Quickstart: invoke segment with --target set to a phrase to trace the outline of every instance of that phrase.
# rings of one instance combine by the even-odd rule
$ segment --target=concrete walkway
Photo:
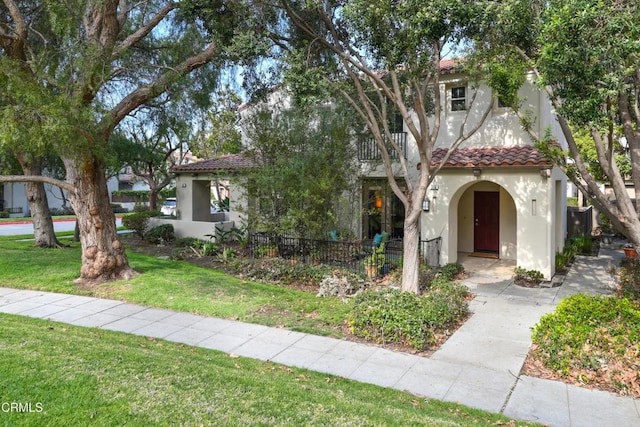
[[[500,412],[515,419],[535,421],[552,426],[597,426],[636,427],[640,425],[640,400],[620,397],[608,392],[584,389],[558,382],[518,375],[530,346],[530,329],[544,313],[552,311],[561,298],[575,292],[608,293],[614,286],[608,267],[622,257],[621,251],[604,250],[597,259],[578,257],[562,287],[529,289],[515,286],[510,278],[486,266],[472,267],[470,277],[464,281],[477,296],[471,303],[473,315],[444,345],[429,358],[395,352],[374,346],[262,326],[88,297],[4,288],[0,288],[0,312],[53,320],[80,326],[93,327],[164,339],[340,376],[354,380],[407,391],[421,396],[460,403],[493,412]]]

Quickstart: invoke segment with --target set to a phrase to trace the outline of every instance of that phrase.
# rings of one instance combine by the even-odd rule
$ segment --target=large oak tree
[[[78,218],[82,249],[82,264],[79,282],[91,283],[129,277],[135,273],[129,265],[123,246],[117,237],[114,216],[111,210],[105,175],[105,156],[110,137],[121,121],[152,100],[165,95],[171,88],[184,83],[186,77],[206,68],[215,59],[219,61],[202,76],[215,75],[215,68],[223,65],[223,46],[233,34],[226,23],[218,33],[214,24],[204,29],[194,17],[193,9],[187,14],[181,12],[185,2],[153,0],[132,2],[124,0],[101,0],[33,1],[3,0],[0,6],[0,77],[2,85],[0,107],[2,143],[34,149],[46,142],[51,144],[64,163],[67,178],[63,181],[45,177],[0,177],[4,181],[50,182],[68,191],[70,202]],[[228,17],[229,10],[220,1],[214,2],[218,6],[209,13],[209,22],[216,22],[216,16]]]

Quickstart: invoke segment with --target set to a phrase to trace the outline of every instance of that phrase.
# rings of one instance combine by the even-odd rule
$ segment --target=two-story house
[[[443,102],[441,127],[433,154],[431,168],[439,165],[451,144],[455,141],[460,124],[465,119],[472,124],[480,119],[488,103],[493,109],[478,132],[454,151],[429,187],[424,201],[421,222],[421,240],[442,238],[440,263],[455,262],[468,254],[512,260],[521,268],[540,271],[548,279],[555,273],[555,253],[563,250],[566,231],[566,176],[535,148],[528,133],[521,127],[518,116],[503,104],[488,86],[482,84],[475,88],[458,69],[452,60],[441,62],[440,96]],[[362,176],[362,237],[371,237],[382,230],[395,237],[401,237],[404,214],[403,206],[387,185],[382,168],[374,168]],[[535,118],[534,130],[540,136],[549,128],[561,146],[565,146],[546,95],[530,79],[519,90],[522,108]],[[394,137],[406,154],[409,164],[421,168],[412,137],[396,118]],[[361,141],[358,153],[361,162],[375,161],[378,156],[373,141]],[[471,106],[470,99],[477,90],[475,102]]]
[[[440,95],[443,102],[442,123],[433,155],[433,167],[440,163],[449,146],[453,143],[462,120],[472,123],[479,120],[488,104],[493,110],[478,132],[452,153],[430,186],[424,201],[420,227],[422,240],[442,238],[440,263],[454,262],[469,254],[512,260],[523,269],[540,271],[547,279],[555,273],[555,254],[563,249],[566,229],[566,176],[533,147],[530,137],[521,127],[517,115],[503,105],[487,85],[473,86],[456,67],[454,62],[449,60],[441,63]],[[374,142],[364,139],[356,141],[358,161],[363,165],[357,182],[360,205],[353,214],[357,221],[348,221],[359,238],[368,239],[383,231],[396,238],[402,238],[404,208],[388,185],[383,168],[376,164],[380,157]],[[188,220],[193,231],[198,227],[196,210],[206,210],[209,203],[195,201],[208,198],[211,176],[220,176],[220,170],[235,174],[248,165],[245,158],[233,156],[228,158],[208,160],[177,169],[178,205],[183,221]],[[542,91],[531,81],[527,81],[519,91],[523,109],[536,118],[534,125],[537,134],[543,134],[546,129],[560,137],[550,104]],[[415,144],[400,117],[394,117],[392,125],[393,136],[416,175],[420,166]],[[241,216],[227,214],[222,218],[212,218],[207,210],[201,221],[225,222],[228,228],[231,219],[239,221]],[[189,193],[189,188],[202,193],[202,198]],[[475,102],[470,103],[473,91],[477,91]],[[244,203],[239,196],[231,203]],[[206,228],[205,234],[211,231],[211,223]],[[558,143],[563,146],[564,141],[559,138]]]

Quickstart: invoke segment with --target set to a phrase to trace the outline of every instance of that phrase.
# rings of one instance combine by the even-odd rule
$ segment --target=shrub
[[[111,206],[113,213],[125,213],[129,212],[128,209],[119,204],[111,204]]]
[[[459,263],[450,263],[440,267],[430,267],[422,265],[420,266],[419,275],[419,288],[421,292],[427,292],[435,281],[451,281],[459,277],[464,271],[464,267]]]
[[[147,230],[149,222],[149,212],[135,212],[131,214],[123,217],[122,221],[122,225],[126,228],[133,231],[137,235],[141,238],[143,238],[146,230]]]
[[[9,218],[10,216],[9,212],[7,211],[0,211],[0,218]]]
[[[75,214],[74,210],[70,207],[61,207],[57,208],[54,208],[50,209],[50,215],[55,216],[75,215]]]
[[[173,225],[169,224],[163,224],[152,228],[145,233],[145,239],[151,243],[158,244],[165,242],[169,242],[175,239],[174,229]]]
[[[444,332],[468,315],[468,304],[466,298],[469,292],[463,285],[451,283],[438,283],[433,286],[431,291],[421,296],[393,289],[364,291],[355,297],[353,307],[347,319],[352,332],[357,336],[372,340],[378,343],[396,343],[410,346],[417,350],[422,350],[427,346],[436,343],[436,334]]]
[[[521,267],[516,267],[514,271],[515,275],[514,280],[516,284],[523,286],[536,286],[540,284],[544,277],[540,271],[534,270],[527,270]]]
[[[464,267],[459,263],[449,263],[439,268],[439,271],[447,282],[455,279],[464,272]]]
[[[620,279],[619,283],[621,296],[634,300],[640,301],[640,258],[630,258],[626,257],[621,260],[620,267]]]
[[[195,243],[198,239],[191,237],[182,237],[184,238],[179,238],[175,240],[174,245],[175,247],[182,248],[187,248],[191,247],[195,245]]]
[[[587,255],[593,255],[597,254],[598,250],[597,243],[598,245],[598,240],[589,235],[579,235],[581,236],[574,237],[570,243],[570,244],[575,250],[576,254]]]
[[[640,346],[640,308],[627,299],[623,298],[577,294],[562,300],[554,312],[543,316],[533,329],[533,356],[539,359],[544,365],[564,377],[579,377],[582,383],[593,377],[606,378],[609,384],[626,393],[632,392],[635,383],[635,393],[640,392],[637,388],[637,351]]]
[[[262,259],[246,259],[237,263],[233,263],[233,268],[247,277],[256,280],[264,281],[272,283],[309,283],[316,286],[319,286],[324,277],[336,270],[334,267],[319,265],[310,265],[302,263],[296,263],[286,259],[278,258],[264,258]]]
[[[212,256],[216,254],[219,250],[219,246],[215,242],[211,241],[207,241],[196,239],[191,247],[194,252],[200,257],[208,256]]]

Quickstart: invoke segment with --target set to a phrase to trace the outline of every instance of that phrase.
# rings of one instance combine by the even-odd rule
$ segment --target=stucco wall
[[[500,191],[500,257],[508,259],[516,259],[519,267],[542,272],[545,277],[549,278],[555,273],[555,253],[558,245],[562,245],[563,239],[554,221],[563,222],[562,209],[557,206],[562,203],[562,195],[556,194],[558,188],[563,188],[562,174],[555,170],[551,178],[542,178],[539,168],[495,168],[483,170],[480,177],[474,177],[471,170],[443,170],[436,179],[437,191],[428,190],[428,194],[431,199],[431,211],[422,213],[421,226],[422,239],[430,239],[439,236],[443,238],[441,257],[441,263],[456,262],[459,252],[471,252],[473,248],[473,191]]]

